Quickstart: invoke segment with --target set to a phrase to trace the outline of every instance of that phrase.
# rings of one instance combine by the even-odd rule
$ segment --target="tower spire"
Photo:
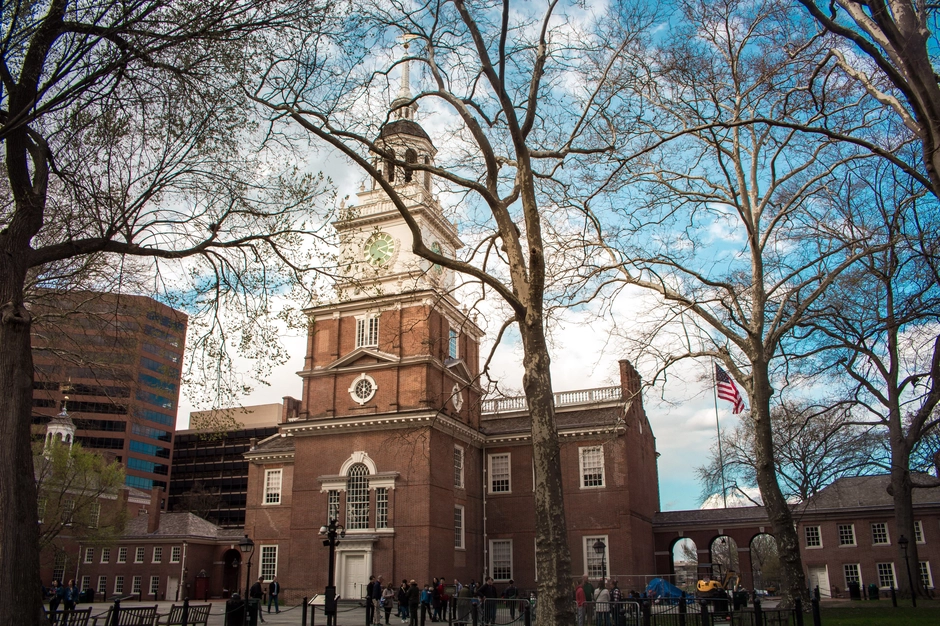
[[[403,37],[402,71],[400,87],[396,97],[391,104],[391,108],[392,116],[396,119],[413,119],[417,109],[417,105],[411,101],[413,97],[410,88],[410,61],[407,59],[410,41],[418,36],[405,33]]]

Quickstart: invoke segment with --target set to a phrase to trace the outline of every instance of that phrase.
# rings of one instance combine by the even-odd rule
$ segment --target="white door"
[[[347,599],[358,599],[362,597],[365,591],[365,586],[367,577],[365,563],[365,554],[343,554],[343,570],[345,574],[343,582],[343,587],[339,592],[340,596]]]
[[[824,566],[814,566],[809,568],[810,586],[813,590],[818,586],[821,598],[831,598],[831,593],[829,580],[827,566],[823,565]]]
[[[167,587],[166,588],[167,590],[165,598],[167,600],[178,601],[182,599],[178,597],[179,585],[179,579],[172,577],[168,577]]]

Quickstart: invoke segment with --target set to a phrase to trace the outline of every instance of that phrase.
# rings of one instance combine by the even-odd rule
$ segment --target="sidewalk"
[[[299,626],[302,622],[302,608],[298,605],[291,606],[281,606],[280,614],[273,611],[269,614],[265,605],[262,616],[268,626]],[[365,608],[357,605],[347,605],[341,604],[337,616],[337,626],[365,626]],[[224,626],[226,600],[209,600],[212,606],[208,626]],[[164,617],[175,603],[180,606],[181,602],[160,601],[150,602],[126,601],[121,605],[130,608],[141,606],[151,607],[157,605],[159,614]],[[322,607],[307,607],[307,626],[325,626],[326,622]],[[92,616],[99,616],[99,626],[103,623],[103,618],[112,604],[108,602],[80,603],[77,608],[92,607]],[[390,626],[402,626],[401,620],[396,618],[393,612],[390,621]],[[193,605],[206,603],[193,601]]]

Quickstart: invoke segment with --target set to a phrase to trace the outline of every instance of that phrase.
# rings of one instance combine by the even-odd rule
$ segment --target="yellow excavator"
[[[741,580],[739,576],[734,570],[728,570],[720,579],[712,578],[711,573],[713,567],[718,567],[720,576],[721,564],[704,563],[699,566],[706,571],[697,583],[696,590],[696,596],[700,602],[711,604],[714,619],[730,619],[731,595]]]

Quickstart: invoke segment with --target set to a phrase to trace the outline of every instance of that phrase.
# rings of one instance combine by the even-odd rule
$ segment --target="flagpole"
[[[713,388],[715,409],[716,421],[716,427],[718,439],[719,468],[720,472],[722,491],[723,506],[727,510],[727,495],[724,470],[723,456],[720,427],[717,390],[718,386],[716,365],[713,362]]]

